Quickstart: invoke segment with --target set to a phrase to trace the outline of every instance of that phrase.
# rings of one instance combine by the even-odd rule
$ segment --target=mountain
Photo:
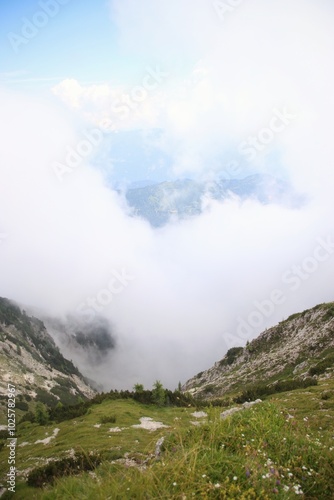
[[[2,400],[7,392],[8,383],[16,385],[16,394],[20,395],[22,409],[26,408],[27,404],[32,398],[54,406],[59,401],[66,404],[78,402],[79,398],[88,398],[93,396],[95,392],[86,381],[72,362],[64,358],[41,320],[29,315],[17,305],[5,298],[0,298],[0,393]]]
[[[258,396],[261,389],[265,393],[272,393],[280,387],[292,388],[296,384],[306,379],[320,375],[325,376],[328,371],[333,371],[334,365],[334,302],[319,305],[309,310],[295,314],[271,328],[266,330],[244,347],[236,347],[229,349],[223,359],[215,363],[213,367],[198,374],[183,385],[182,390],[188,391],[193,395],[200,398],[215,398],[230,394],[234,395],[244,391],[253,389],[254,395]]]
[[[94,379],[96,375],[96,367],[107,362],[110,352],[116,348],[116,338],[113,327],[107,319],[96,314],[92,319],[84,319],[78,316],[72,315],[68,315],[65,319],[44,316],[41,312],[41,317],[49,332],[59,348],[65,357],[72,359],[75,364],[88,381],[93,388],[100,391],[104,388]]]
[[[203,182],[186,179],[152,184],[141,187],[131,188],[126,191],[126,199],[129,205],[133,210],[133,215],[145,218],[155,227],[164,226],[173,216],[181,219],[202,214],[204,199],[210,199],[221,201],[233,196],[237,196],[242,200],[253,198],[264,204],[273,203],[282,203],[292,206],[298,206],[303,200],[301,196],[295,194],[288,183],[269,175],[254,174],[243,179],[221,179]]]

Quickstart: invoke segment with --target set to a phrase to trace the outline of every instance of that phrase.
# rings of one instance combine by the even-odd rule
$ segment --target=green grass
[[[189,499],[193,498],[224,499],[285,499],[296,498],[295,488],[299,485],[302,493],[299,498],[325,500],[334,498],[334,394],[334,378],[319,380],[320,385],[273,395],[264,402],[235,414],[225,420],[220,419],[221,408],[206,408],[208,415],[201,426],[193,426],[190,422],[196,420],[191,414],[194,408],[181,408],[146,406],[131,400],[105,401],[101,404],[91,407],[88,414],[79,418],[44,427],[25,422],[18,429],[18,444],[27,441],[33,444],[17,448],[17,467],[22,470],[42,464],[50,457],[62,458],[68,455],[68,450],[98,453],[102,456],[102,464],[92,472],[83,473],[78,476],[65,477],[42,489],[29,487],[22,481],[18,485],[15,497],[19,499],[99,499],[103,500],[132,499]],[[132,427],[145,415],[170,426],[153,432]],[[33,443],[38,439],[44,438],[47,431],[51,435],[56,426],[60,429],[56,438],[47,445]],[[166,437],[159,459],[154,456],[156,442],[160,436]],[[0,452],[0,470],[6,470],[6,449]],[[94,427],[114,415],[117,423],[107,423]],[[110,427],[126,428],[118,433],[108,433]],[[124,455],[131,461],[124,463]],[[328,399],[323,399],[324,393],[328,394]]]

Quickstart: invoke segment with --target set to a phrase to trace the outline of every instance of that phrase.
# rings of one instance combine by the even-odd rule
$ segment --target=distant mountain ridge
[[[300,313],[294,314],[284,321],[262,333],[244,347],[236,347],[229,349],[223,359],[215,363],[213,367],[198,374],[183,385],[182,390],[191,392],[194,396],[201,398],[214,398],[224,396],[228,394],[237,394],[253,384],[274,384],[304,379],[308,377],[325,376],[328,371],[333,371],[334,367],[334,302],[326,304],[321,304],[313,308]]]
[[[290,206],[296,206],[302,202],[302,197],[296,194],[287,182],[268,175],[255,174],[242,179],[219,179],[201,182],[188,179],[170,181],[138,187],[129,188],[126,192],[126,200],[133,209],[133,215],[145,218],[155,227],[164,226],[173,216],[181,219],[198,215],[202,212],[203,201],[205,197],[219,201],[223,201],[232,196],[236,196],[243,200],[253,198],[264,204],[273,203],[284,203]]]
[[[68,404],[77,402],[79,398],[88,398],[93,396],[95,392],[71,361],[64,358],[41,320],[29,315],[17,305],[8,299],[0,298],[0,395],[4,396],[7,392],[7,383],[15,384],[17,393],[28,401],[32,398],[52,405],[58,401]]]

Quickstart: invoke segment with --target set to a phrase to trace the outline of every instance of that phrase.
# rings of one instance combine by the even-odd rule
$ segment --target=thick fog
[[[291,314],[334,299],[333,156],[334,77],[333,70],[333,5],[326,1],[267,2],[263,0],[240,2],[173,1],[169,2],[120,0],[112,2],[109,13],[118,23],[118,43],[122,52],[142,62],[142,71],[133,77],[132,87],[118,83],[88,84],[69,78],[59,82],[43,95],[1,88],[0,93],[1,125],[0,174],[0,295],[65,321],[68,314],[80,314],[81,320],[90,322],[101,316],[107,318],[116,346],[96,365],[72,355],[83,372],[105,388],[131,388],[137,381],[149,387],[157,378],[171,388],[221,359],[228,348],[241,345]],[[180,221],[174,219],[162,228],[153,229],[147,221],[132,217],[123,195],[112,188],[113,157],[107,158],[105,168],[96,167],[96,158],[106,158],[111,135],[135,129],[162,131],[155,139],[142,137],[146,148],[160,148],[170,159],[169,178],[188,177],[211,180],[219,173],[223,178],[244,177],[253,172],[269,173],[286,180],[307,200],[295,207],[239,200],[236,196],[222,203],[204,197],[202,215]],[[125,93],[139,97],[138,85],[146,90],[128,111],[118,112],[115,103]],[[88,141],[93,152],[70,160],[69,155],[80,148],[81,141]],[[144,80],[150,70],[159,73]]]

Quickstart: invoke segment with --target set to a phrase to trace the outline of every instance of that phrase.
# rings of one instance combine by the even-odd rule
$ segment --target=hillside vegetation
[[[329,377],[320,379],[317,386],[283,393],[270,397],[265,401],[221,420],[219,407],[204,407],[204,417],[193,407],[166,407],[142,404],[131,399],[104,400],[91,406],[85,415],[58,423],[52,422],[44,426],[24,421],[18,428],[18,464],[19,474],[16,498],[55,499],[186,499],[193,498],[246,499],[295,498],[296,494],[308,499],[330,499],[334,497],[334,440],[333,429],[334,407],[334,380]],[[6,471],[7,448],[0,451],[0,469]],[[166,438],[161,445],[160,437]],[[9,492],[3,498],[9,498]]]

